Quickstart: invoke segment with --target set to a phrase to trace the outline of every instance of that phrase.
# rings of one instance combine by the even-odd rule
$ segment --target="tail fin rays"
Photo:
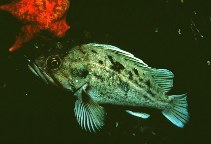
[[[187,123],[189,119],[188,108],[187,99],[185,98],[187,98],[186,94],[181,94],[183,95],[174,95],[170,96],[170,99],[172,99],[172,104],[171,106],[167,108],[162,111],[162,114],[174,124],[179,127],[182,128],[183,128],[186,123]]]

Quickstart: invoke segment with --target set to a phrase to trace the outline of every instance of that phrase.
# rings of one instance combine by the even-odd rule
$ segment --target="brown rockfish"
[[[47,56],[41,56],[33,61],[30,61],[29,68],[47,83],[51,83],[58,86],[73,92],[76,99],[74,111],[78,122],[82,128],[91,131],[91,132],[101,128],[104,124],[105,109],[103,108],[102,104],[106,104],[126,106],[137,107],[145,107],[159,109],[163,112],[161,113],[174,124],[179,127],[183,127],[187,122],[189,118],[187,106],[186,94],[168,96],[166,93],[173,87],[173,78],[174,76],[172,72],[166,69],[158,69],[150,67],[140,59],[136,58],[133,54],[122,50],[114,46],[102,44],[91,43],[73,47],[64,53],[55,52],[50,54],[49,52]],[[135,112],[130,110],[126,110],[129,114],[143,118],[148,118],[149,114],[139,112]]]

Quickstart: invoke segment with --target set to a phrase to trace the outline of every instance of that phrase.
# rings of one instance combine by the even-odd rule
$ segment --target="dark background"
[[[0,10],[0,121],[0,143],[27,144],[42,144],[59,143],[63,144],[76,143],[130,143],[157,144],[170,143],[174,144],[179,143],[201,143],[210,141],[211,122],[210,115],[211,96],[210,92],[211,86],[211,52],[210,48],[211,44],[211,3],[209,0],[197,1],[184,0],[183,4],[180,0],[71,0],[71,5],[67,15],[71,28],[63,40],[70,40],[70,48],[73,43],[82,43],[95,42],[112,44],[132,53],[139,58],[152,67],[169,69],[175,74],[174,87],[170,94],[175,94],[188,93],[188,98],[189,110],[191,118],[187,125],[182,129],[178,128],[169,122],[159,111],[153,110],[148,111],[153,115],[147,120],[143,120],[126,114],[121,108],[114,106],[106,106],[107,114],[106,124],[102,131],[95,133],[90,133],[86,132],[79,127],[74,116],[73,109],[74,102],[73,95],[58,88],[46,85],[27,69],[27,64],[23,56],[24,50],[33,51],[33,44],[42,42],[35,38],[29,43],[24,45],[22,49],[12,54],[8,52],[8,48],[13,44],[16,34],[20,29],[22,24],[9,14]],[[0,4],[10,3],[10,0],[1,0]],[[57,39],[52,39],[53,44]],[[50,47],[46,44],[46,49]]]

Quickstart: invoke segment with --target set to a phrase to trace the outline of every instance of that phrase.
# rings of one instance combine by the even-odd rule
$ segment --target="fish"
[[[187,94],[172,95],[168,95],[168,93],[172,88],[174,75],[170,70],[150,67],[140,59],[135,57],[134,55],[115,46],[106,44],[90,43],[78,45],[64,51],[56,51],[55,48],[53,52],[49,52],[45,55],[42,55],[33,60],[29,60],[29,67],[31,71],[48,84],[52,84],[67,90],[71,92],[75,98],[74,112],[78,123],[81,127],[83,129],[90,132],[95,132],[102,129],[105,124],[105,120],[106,112],[104,104],[111,105],[140,108],[140,112],[125,109],[128,114],[138,117],[146,119],[150,117],[149,114],[141,112],[141,108],[152,108],[160,110],[163,115],[175,125],[181,128],[183,128],[189,120],[190,117],[188,111]]]

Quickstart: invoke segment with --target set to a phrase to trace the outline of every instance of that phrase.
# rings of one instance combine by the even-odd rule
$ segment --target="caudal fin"
[[[167,108],[162,111],[162,114],[174,124],[179,127],[182,128],[183,128],[186,123],[188,122],[189,118],[188,109],[187,98],[186,94],[181,94],[183,95],[174,95],[170,96],[170,99],[172,99],[172,103],[170,107]]]

